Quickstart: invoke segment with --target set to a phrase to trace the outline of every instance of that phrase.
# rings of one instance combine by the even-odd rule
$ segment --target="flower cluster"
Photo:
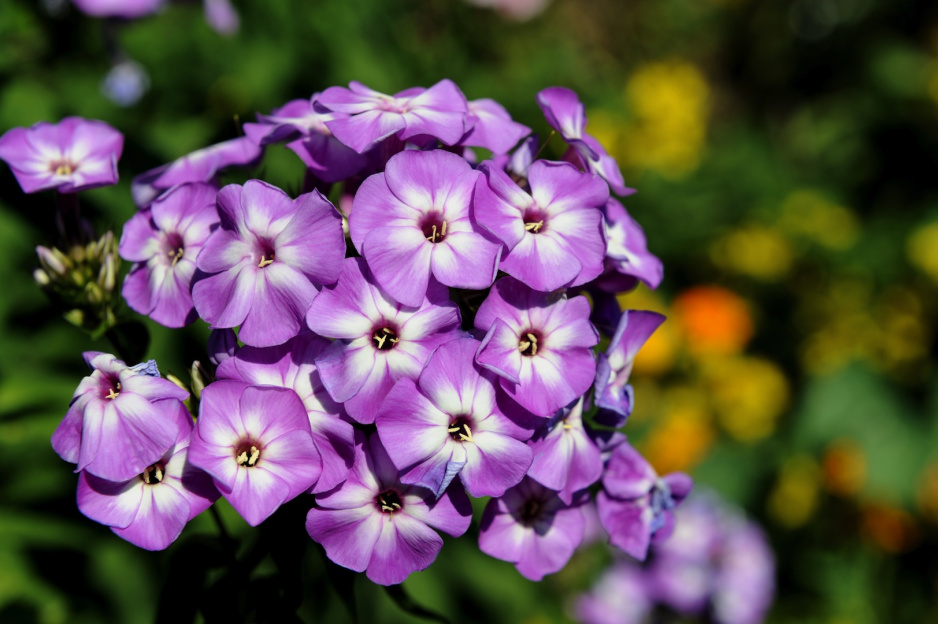
[[[624,559],[619,560],[603,574],[591,591],[579,597],[574,609],[577,620],[586,624],[642,624],[653,621],[653,610],[658,604],[688,618],[710,613],[710,620],[719,624],[758,624],[763,621],[773,601],[775,589],[775,567],[774,556],[765,535],[758,525],[748,520],[713,493],[693,497],[677,511],[678,525],[670,540],[655,545],[649,563],[643,567]]]
[[[82,384],[52,444],[81,471],[80,508],[130,541],[148,548],[166,547],[191,517],[221,495],[252,525],[260,524],[288,500],[309,495],[308,532],[335,563],[366,574],[378,584],[393,584],[430,565],[443,545],[437,530],[458,537],[470,527],[471,497],[491,497],[481,520],[479,547],[486,553],[514,564],[526,578],[537,580],[562,568],[584,536],[584,507],[594,496],[612,543],[638,558],[673,529],[673,508],[692,488],[686,475],[658,476],[615,428],[623,425],[634,403],[628,381],[633,357],[664,318],[654,313],[613,309],[608,305],[616,287],[661,281],[661,263],[647,251],[642,230],[611,194],[628,195],[617,164],[586,130],[584,108],[573,91],[553,86],[537,96],[547,122],[568,146],[562,161],[541,160],[536,138],[493,100],[468,101],[454,82],[387,95],[355,82],[291,102],[245,126],[245,137],[199,150],[136,178],[132,191],[139,210],[124,227],[119,254],[133,264],[121,290],[130,308],[172,328],[201,319],[215,329],[209,346],[215,381],[192,389],[200,405],[194,427],[184,408],[185,392],[156,376],[152,366],[130,368],[110,356],[90,354],[93,373]],[[307,164],[303,191],[295,198],[259,179],[220,187],[219,176],[228,167],[254,165],[269,144],[283,142]],[[63,138],[56,146],[75,157],[68,169],[12,167],[43,179],[23,185],[27,191],[62,183],[64,191],[78,190],[68,177],[84,171],[80,154],[103,154],[103,148],[75,152]],[[597,356],[598,326],[611,329],[609,347]],[[32,129],[15,131],[6,143],[23,142]]]

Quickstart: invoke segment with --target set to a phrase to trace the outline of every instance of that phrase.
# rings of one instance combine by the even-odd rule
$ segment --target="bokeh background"
[[[625,202],[667,268],[662,288],[621,295],[622,306],[664,311],[670,318],[638,357],[634,377],[637,408],[625,431],[661,473],[683,469],[763,525],[777,556],[777,597],[768,622],[852,624],[938,622],[938,376],[934,317],[938,311],[938,3],[915,0],[556,0],[512,15],[512,3],[489,0],[484,8],[459,0],[233,0],[241,18],[238,33],[224,37],[205,24],[200,3],[173,3],[158,15],[128,23],[92,19],[65,2],[0,1],[0,131],[72,115],[105,120],[127,135],[119,185],[82,194],[83,208],[100,231],[119,228],[134,213],[128,186],[133,176],[211,143],[238,136],[240,120],[352,79],[389,93],[451,77],[471,99],[492,96],[543,137],[549,131],[533,98],[546,85],[575,88],[588,108],[589,128],[620,162],[627,183],[640,191]],[[75,477],[48,444],[85,369],[80,352],[112,348],[69,325],[33,282],[34,245],[54,243],[52,194],[23,195],[6,166],[0,170],[0,622],[147,622],[158,612],[160,596],[204,581],[187,576],[186,557],[212,556],[200,539],[217,531],[204,515],[165,553],[142,552],[79,514],[74,503]],[[613,557],[601,543],[584,549],[563,571],[538,584],[525,581],[510,564],[485,557],[469,536],[447,542],[436,564],[403,585],[414,601],[458,621],[569,622],[574,598],[593,583]],[[349,613],[314,544],[299,532],[297,545],[303,621],[348,621]],[[152,338],[148,352],[164,370],[183,376],[192,360],[204,358],[205,327],[170,333],[148,322]],[[149,88],[135,105],[120,105],[104,94],[102,82],[114,64],[129,58],[145,72]],[[417,621],[362,577],[354,585],[360,621]],[[266,179],[292,192],[300,187],[304,167],[292,153],[274,145],[259,169]],[[221,514],[233,535],[248,542],[252,533],[224,501]],[[268,559],[255,572],[259,587],[279,569]]]

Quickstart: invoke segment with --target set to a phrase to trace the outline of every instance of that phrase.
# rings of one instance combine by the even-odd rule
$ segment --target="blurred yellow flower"
[[[789,398],[789,384],[784,374],[776,364],[766,359],[750,356],[713,357],[702,362],[702,373],[710,394],[716,418],[722,428],[738,441],[751,442],[765,438],[774,431],[778,419],[787,407]]]
[[[914,231],[907,241],[906,250],[909,261],[933,280],[938,282],[938,220],[920,227]]]
[[[834,250],[842,250],[850,248],[858,239],[859,227],[856,218],[851,210],[830,201],[817,191],[802,189],[791,193],[782,204],[779,226],[791,233],[802,237]]]
[[[640,450],[660,475],[675,471],[687,471],[702,460],[714,440],[714,433],[710,417],[706,409],[706,397],[698,390],[687,387],[670,388],[664,400],[665,410],[659,423],[643,438]]]
[[[705,285],[691,288],[678,295],[672,306],[675,324],[679,326],[686,339],[689,352],[698,355],[739,353],[746,347],[754,332],[753,322],[746,301],[732,291],[716,285]]]
[[[768,510],[771,517],[782,526],[792,529],[802,526],[811,518],[818,504],[818,493],[820,478],[820,470],[814,459],[806,455],[797,455],[787,459],[782,465],[777,482],[768,499]]]
[[[735,230],[723,236],[711,246],[710,257],[716,265],[726,270],[767,281],[776,281],[785,276],[791,268],[795,254],[787,238],[778,230],[757,225],[748,225]]]
[[[709,86],[700,70],[689,62],[676,60],[648,63],[638,68],[626,84],[624,95],[635,119],[623,129],[621,150],[613,152],[625,167],[654,170],[665,177],[680,178],[698,167],[705,142],[711,95]]]

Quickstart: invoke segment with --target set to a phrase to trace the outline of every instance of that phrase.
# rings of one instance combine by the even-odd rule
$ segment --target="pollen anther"
[[[527,223],[524,225],[524,229],[529,232],[538,233],[545,221],[541,220],[537,222]]]
[[[446,220],[442,222],[439,228],[435,224],[431,226],[431,232],[430,236],[427,236],[427,240],[432,243],[437,243],[437,236],[441,240],[446,236],[447,224]]]
[[[121,386],[120,382],[116,382],[116,388],[109,389],[108,393],[104,398],[111,399],[116,399],[119,395],[121,390]]]
[[[172,259],[172,266],[175,266],[179,260],[183,257],[184,253],[184,248],[180,247],[173,251],[169,251],[168,254]]]
[[[273,263],[274,261],[274,255],[272,252],[269,259],[267,259],[266,255],[262,255],[261,259],[258,265],[259,268],[263,268]]]
[[[529,332],[524,336],[528,339],[519,341],[519,350],[525,355],[533,356],[537,354],[537,336]]]
[[[260,454],[259,450],[254,444],[250,448],[250,456],[247,450],[243,450],[237,457],[237,463],[242,466],[253,467],[258,461]]]

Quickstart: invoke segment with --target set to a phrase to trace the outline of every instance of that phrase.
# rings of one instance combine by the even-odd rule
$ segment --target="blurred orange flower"
[[[689,289],[678,295],[673,304],[675,320],[685,334],[689,350],[697,355],[718,354],[729,354],[741,352],[751,339],[754,330],[752,318],[747,303],[740,296],[725,288],[713,284]]]

